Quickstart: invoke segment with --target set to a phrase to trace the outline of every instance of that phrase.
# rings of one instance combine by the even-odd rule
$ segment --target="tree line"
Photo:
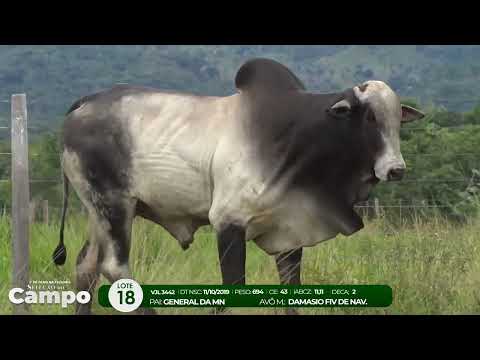
[[[366,80],[376,79],[386,81],[400,96],[418,99],[422,104],[435,103],[456,111],[465,111],[470,109],[480,90],[480,84],[477,80],[480,75],[480,46],[470,45],[305,45],[171,45],[139,45],[135,46],[113,45],[0,45],[0,122],[4,111],[8,109],[6,101],[12,93],[26,92],[29,97],[29,114],[40,124],[54,128],[61,122],[61,114],[79,97],[108,88],[117,83],[126,83],[207,95],[228,95],[235,91],[233,79],[238,68],[246,61],[255,57],[265,57],[277,60],[290,68],[305,84],[309,90],[323,92],[340,91]]]

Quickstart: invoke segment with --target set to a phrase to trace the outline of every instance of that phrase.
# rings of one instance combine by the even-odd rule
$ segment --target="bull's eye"
[[[369,111],[367,115],[367,119],[368,123],[373,124],[377,123],[376,122],[376,118],[373,112],[371,111]]]

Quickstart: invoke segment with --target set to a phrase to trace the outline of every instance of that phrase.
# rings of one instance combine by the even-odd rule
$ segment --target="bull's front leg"
[[[217,233],[218,251],[223,285],[245,285],[245,280],[246,247],[245,229],[237,225],[230,224]],[[226,308],[217,307],[212,313],[224,312]]]
[[[223,283],[223,285],[245,285],[245,273],[246,251],[245,228],[232,224],[227,226],[218,233],[218,251]]]
[[[281,285],[301,285],[301,268],[302,252],[302,248],[300,248],[292,251],[286,252],[280,254],[275,257],[277,268],[279,274],[280,280]],[[296,309],[290,308],[286,308],[284,312],[288,315],[299,315]]]

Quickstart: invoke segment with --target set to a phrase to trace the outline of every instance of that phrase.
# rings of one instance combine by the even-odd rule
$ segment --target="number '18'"
[[[131,290],[129,290],[125,292],[124,291],[117,291],[117,292],[119,295],[119,302],[120,304],[124,304],[124,300],[125,300],[125,303],[129,305],[133,304],[135,301],[134,296],[134,292]],[[123,294],[125,293],[125,299],[123,298]]]

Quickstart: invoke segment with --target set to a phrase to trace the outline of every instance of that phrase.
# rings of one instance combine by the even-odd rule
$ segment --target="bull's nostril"
[[[395,169],[391,169],[388,173],[388,180],[391,181],[397,181],[402,179],[404,175],[405,171],[405,169],[403,168],[393,168]]]

